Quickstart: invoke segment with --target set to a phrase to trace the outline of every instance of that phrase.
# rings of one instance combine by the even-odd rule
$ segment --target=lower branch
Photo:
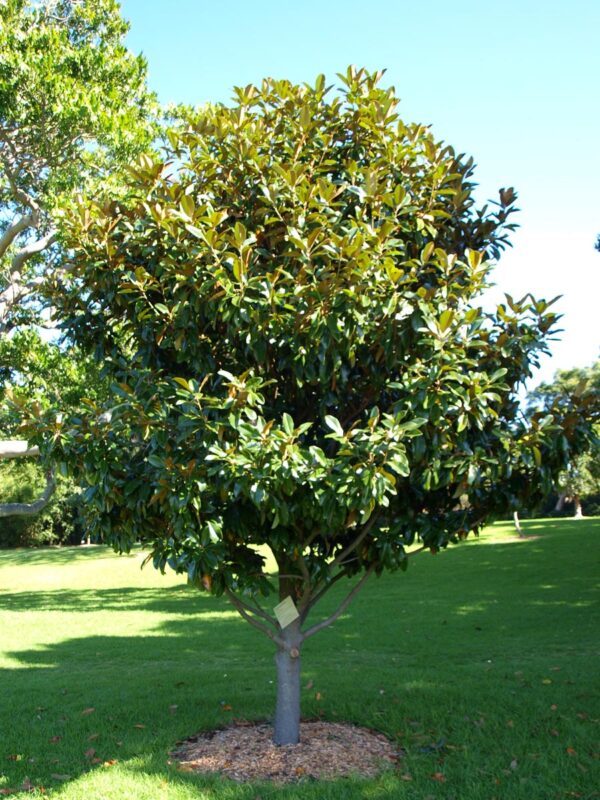
[[[36,514],[48,505],[56,487],[52,474],[48,473],[46,487],[41,497],[36,501],[30,504],[22,503],[14,503],[0,504],[0,517],[17,516],[27,516]]]
[[[271,616],[266,612],[258,605],[252,605],[249,603],[242,600],[234,594],[231,590],[226,590],[231,593],[232,597],[250,613],[261,617],[271,624],[274,627],[276,627],[277,623],[274,617]]]
[[[333,559],[331,566],[337,566],[346,559],[348,555],[355,551],[361,543],[367,536],[378,519],[378,515],[374,511],[370,518],[361,530],[357,537]]]
[[[20,458],[39,455],[39,451],[38,447],[29,447],[27,442],[22,440],[0,440],[0,459],[7,459]]]
[[[303,635],[303,639],[305,639],[330,625],[338,619],[340,615],[344,612],[354,598],[362,588],[375,569],[375,564],[372,564],[362,577],[342,602],[338,608],[331,616],[309,628]]]
[[[347,576],[347,572],[342,569],[335,575],[311,597],[308,604],[301,614],[303,623],[311,610],[333,586],[338,581],[342,578]]]
[[[264,612],[261,612],[248,606],[235,595],[230,589],[226,588],[225,591],[230,601],[243,618],[250,624],[280,646],[285,648],[285,642],[275,632],[271,630],[264,624],[258,621],[251,613],[255,613],[268,618],[271,622],[271,618]]]

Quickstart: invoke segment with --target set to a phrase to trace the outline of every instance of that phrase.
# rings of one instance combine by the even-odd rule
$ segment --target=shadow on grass
[[[67,611],[71,613],[87,613],[93,611],[145,611],[163,614],[198,614],[228,611],[232,608],[221,600],[200,594],[198,590],[182,584],[163,588],[122,587],[111,589],[66,590],[3,592],[0,588],[0,608],[9,611]]]
[[[97,560],[105,558],[116,558],[113,549],[105,545],[92,545],[90,546],[63,546],[35,548],[0,549],[0,567],[46,565],[59,565],[77,562]],[[132,553],[121,557],[128,558],[138,558],[141,550],[135,549]]]
[[[0,672],[0,682],[6,695],[14,699],[2,708],[6,718],[0,743],[0,768],[10,786],[20,786],[27,777],[47,788],[57,785],[52,774],[67,773],[71,782],[106,768],[102,765],[115,761],[123,774],[156,778],[157,790],[166,783],[201,788],[230,800],[294,797],[294,787],[264,783],[240,784],[212,775],[197,775],[178,771],[168,758],[177,741],[197,732],[227,726],[234,716],[261,722],[274,706],[272,647],[251,629],[232,620],[205,622],[202,636],[197,629],[193,636],[149,636],[132,637],[91,636],[11,653],[24,667]],[[301,783],[302,798],[329,800],[340,798],[397,798],[397,779],[384,775],[374,779]],[[446,691],[442,685],[421,682],[418,691],[420,703],[433,708],[442,703]],[[402,720],[383,717],[386,701],[379,698],[380,725],[376,725],[393,737]],[[360,722],[364,697],[359,697],[345,719]],[[91,745],[102,763],[93,766],[87,753]],[[331,680],[340,666],[331,659]],[[20,761],[7,760],[15,753],[20,754]],[[335,710],[324,717],[336,720]]]

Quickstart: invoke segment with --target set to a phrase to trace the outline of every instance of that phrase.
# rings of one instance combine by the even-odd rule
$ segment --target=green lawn
[[[303,716],[355,722],[387,733],[406,752],[397,770],[374,780],[299,784],[291,786],[238,785],[222,779],[179,773],[167,763],[168,752],[177,740],[236,718],[265,719],[274,707],[274,668],[270,644],[221,602],[188,589],[175,575],[160,576],[149,566],[140,572],[140,554],[120,558],[101,547],[0,552],[0,791],[31,785],[60,800],[175,800],[305,798],[452,800],[540,800],[600,797],[599,731],[600,637],[598,602],[600,519],[524,522],[529,538],[515,542],[510,525],[496,525],[476,540],[436,555],[418,554],[408,571],[372,581],[336,625],[308,641],[303,654],[304,682],[314,681],[303,700]],[[321,610],[333,610],[335,596]]]

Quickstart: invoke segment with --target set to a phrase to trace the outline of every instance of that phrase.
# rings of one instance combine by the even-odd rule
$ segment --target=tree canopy
[[[473,161],[436,139],[426,126],[401,121],[393,88],[380,87],[381,75],[349,68],[335,94],[320,75],[314,86],[271,80],[235,90],[234,103],[184,111],[166,137],[163,156],[144,156],[131,168],[127,193],[100,201],[84,196],[68,222],[67,242],[74,256],[48,300],[57,308],[65,331],[78,344],[93,350],[113,379],[110,402],[93,404],[87,415],[40,416],[32,422],[44,452],[85,478],[96,531],[122,552],[141,539],[157,568],[171,567],[202,589],[227,596],[242,615],[276,642],[279,682],[275,742],[297,742],[299,714],[299,657],[302,641],[336,619],[370,575],[405,568],[416,552],[444,548],[519,501],[539,496],[572,444],[587,435],[579,419],[557,447],[560,414],[544,410],[526,419],[519,413],[516,391],[544,351],[557,318],[545,300],[509,298],[494,311],[483,311],[479,298],[514,225],[515,191],[501,188],[497,201],[479,208],[474,201]],[[329,619],[308,621],[309,614],[332,585],[353,577],[346,599]],[[264,609],[261,598],[274,592],[292,614],[284,621]],[[264,547],[273,552],[280,571],[276,579],[265,572]]]

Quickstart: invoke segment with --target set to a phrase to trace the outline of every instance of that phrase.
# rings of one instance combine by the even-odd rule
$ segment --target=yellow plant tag
[[[281,628],[283,629],[289,625],[300,616],[298,611],[290,595],[288,596],[274,608],[274,613]]]

